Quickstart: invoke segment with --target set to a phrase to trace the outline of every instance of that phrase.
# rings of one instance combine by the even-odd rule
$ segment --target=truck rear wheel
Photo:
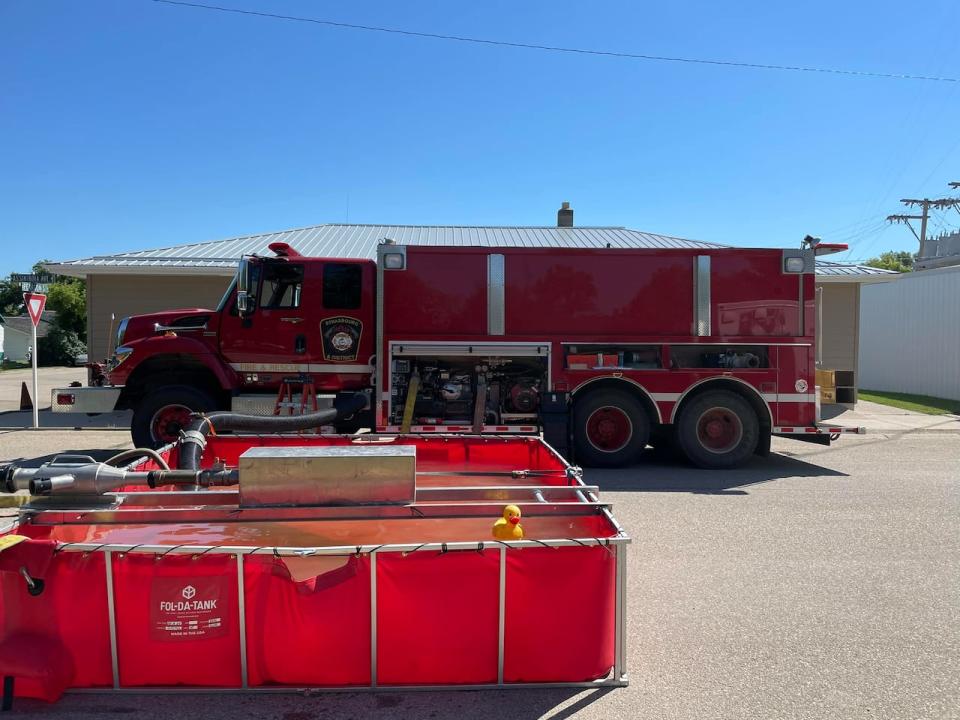
[[[760,430],[759,421],[754,410],[745,399],[730,391],[716,390],[695,397],[683,407],[676,427],[678,444],[690,462],[700,467],[710,469],[726,469],[738,466],[751,457],[757,448]]]
[[[182,385],[162,387],[152,391],[136,406],[131,426],[131,433],[135,447],[160,447],[177,439],[181,429],[185,429],[193,412],[208,412],[217,408],[214,399],[207,393],[194,387]]]
[[[577,461],[584,465],[594,467],[619,467],[635,462],[646,445],[650,430],[650,421],[641,403],[630,394],[613,390],[600,390],[578,399],[574,407],[574,439]]]

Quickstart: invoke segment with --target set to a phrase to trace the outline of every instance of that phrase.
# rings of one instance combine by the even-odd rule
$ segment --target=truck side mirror
[[[237,300],[236,304],[238,313],[241,317],[247,316],[253,312],[253,299],[250,293],[251,265],[248,257],[242,257],[238,266],[237,281]]]
[[[238,265],[237,282],[237,290],[245,293],[249,291],[249,286],[250,264],[247,257],[242,257]]]

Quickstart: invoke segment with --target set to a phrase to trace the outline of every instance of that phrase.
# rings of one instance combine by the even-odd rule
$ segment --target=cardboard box
[[[821,387],[820,392],[820,400],[821,404],[833,404],[837,402],[836,396],[836,392],[835,388],[825,388]]]
[[[823,388],[832,389],[836,387],[835,374],[834,370],[822,370],[818,369],[816,372],[816,380],[815,384]]]

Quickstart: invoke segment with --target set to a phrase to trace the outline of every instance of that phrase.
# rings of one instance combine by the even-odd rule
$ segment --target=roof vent
[[[573,211],[570,207],[570,202],[562,202],[561,208],[558,210],[557,217],[557,227],[573,227]]]

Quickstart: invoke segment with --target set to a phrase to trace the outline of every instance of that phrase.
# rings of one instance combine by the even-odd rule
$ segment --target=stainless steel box
[[[414,502],[416,481],[416,448],[410,445],[372,446],[253,447],[247,450],[239,457],[239,482],[240,504],[245,507],[282,506],[355,505],[407,504]]]

